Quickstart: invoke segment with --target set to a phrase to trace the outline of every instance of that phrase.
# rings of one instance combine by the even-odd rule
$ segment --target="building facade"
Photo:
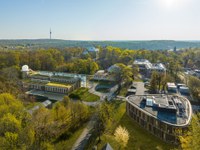
[[[133,67],[138,66],[140,73],[146,76],[146,77],[150,77],[152,73],[153,72],[155,71],[159,73],[166,73],[166,67],[163,65],[165,64],[159,63],[152,64],[149,60],[143,59],[136,59],[133,64]]]
[[[68,94],[74,90],[80,87],[81,86],[81,82],[79,78],[66,77],[60,76],[52,76],[36,74],[31,74],[33,75],[28,75],[26,79],[23,82],[23,87],[27,89],[28,90],[35,90],[49,92],[63,94]]]
[[[150,95],[152,96],[128,96],[127,98],[126,107],[126,111],[128,115],[142,127],[152,134],[169,143],[177,144],[179,141],[178,136],[183,133],[183,131],[187,130],[189,124],[191,119],[192,111],[191,105],[189,101],[185,97],[176,96]]]

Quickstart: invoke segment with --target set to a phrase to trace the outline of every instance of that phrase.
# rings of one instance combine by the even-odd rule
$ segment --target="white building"
[[[133,65],[137,65],[138,66],[141,73],[147,76],[150,76],[152,72],[156,71],[161,73],[165,73],[166,71],[166,66],[165,68],[164,64],[160,63],[151,64],[153,63],[149,62],[149,60],[143,59],[136,59],[133,64]]]
[[[23,65],[21,70],[22,72],[22,77],[25,78],[28,76],[30,70],[28,65]]]
[[[167,88],[168,92],[177,93],[177,85],[176,87],[175,83],[167,83]]]
[[[94,47],[90,47],[85,50],[83,52],[84,56],[86,54],[93,53],[97,54],[99,51],[99,49]]]

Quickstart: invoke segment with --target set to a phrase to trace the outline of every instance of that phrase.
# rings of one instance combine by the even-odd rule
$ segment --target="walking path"
[[[79,137],[74,144],[72,148],[72,150],[83,150],[87,143],[91,135],[91,132],[94,127],[94,126],[96,122],[96,117],[94,114],[91,119],[88,123],[88,124],[85,128],[82,133]]]

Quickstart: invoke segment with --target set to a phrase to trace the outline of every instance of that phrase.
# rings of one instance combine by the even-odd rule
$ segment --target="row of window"
[[[139,124],[144,128],[146,129],[155,135],[164,140],[170,142],[176,142],[176,139],[174,133],[175,128],[162,122],[150,116],[149,116],[143,112],[131,105],[132,104],[127,103],[127,107],[128,111],[127,111],[131,118],[132,118]]]
[[[40,85],[35,84],[32,84],[29,86],[31,90],[32,89],[42,90],[42,86]]]
[[[68,89],[63,88],[49,87],[45,87],[45,91],[55,92],[60,93],[67,93],[68,91]]]
[[[62,79],[56,78],[51,78],[50,80],[52,81],[59,82],[72,83],[76,82],[75,81],[71,79],[64,79],[60,78]]]

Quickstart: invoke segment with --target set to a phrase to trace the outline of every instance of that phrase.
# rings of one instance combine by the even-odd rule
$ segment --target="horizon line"
[[[188,39],[181,40],[175,39],[177,40],[173,39],[141,39],[135,40],[137,39],[131,40],[132,39],[126,40],[115,40],[117,39],[113,40],[105,40],[107,39],[103,40],[95,40],[87,39],[89,40],[77,39],[68,39],[52,38],[53,39],[45,38],[12,38],[2,39],[0,38],[1,41],[6,40],[56,40],[71,41],[97,41],[101,42],[112,41],[116,42],[131,41],[200,41],[200,39],[197,40],[195,39],[196,40],[192,39],[194,40]]]

